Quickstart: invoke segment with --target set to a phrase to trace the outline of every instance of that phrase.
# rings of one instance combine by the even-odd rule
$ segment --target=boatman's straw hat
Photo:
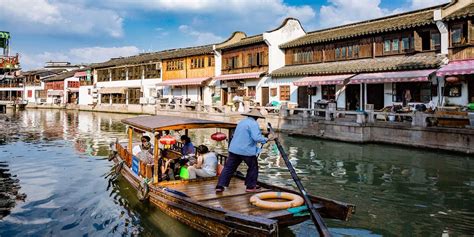
[[[261,113],[260,111],[256,109],[252,109],[252,110],[246,113],[242,113],[241,115],[245,116],[254,117],[261,118],[265,118]]]

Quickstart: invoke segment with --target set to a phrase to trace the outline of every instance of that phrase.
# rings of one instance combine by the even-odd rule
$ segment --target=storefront
[[[260,93],[260,97],[257,92],[257,87],[262,77],[266,72],[262,71],[260,72],[245,73],[235,74],[228,74],[214,77],[213,79],[216,81],[220,81],[221,94],[221,98],[222,106],[233,102],[234,98],[244,98],[263,105],[264,102],[269,101],[269,96],[268,89],[265,89],[266,93]]]
[[[469,59],[467,60],[461,60],[453,61],[439,69],[436,74],[439,77],[444,77],[444,85],[442,91],[444,98],[444,104],[451,105],[459,105],[464,106],[469,103],[474,103],[474,59]]]
[[[158,87],[164,87],[164,97],[179,99],[183,99],[182,102],[185,103],[186,101],[191,102],[197,102],[201,101],[205,104],[210,104],[210,99],[207,101],[210,96],[204,96],[209,93],[208,85],[212,78],[210,77],[202,77],[198,78],[192,78],[174,79],[166,80],[162,82],[157,84]]]

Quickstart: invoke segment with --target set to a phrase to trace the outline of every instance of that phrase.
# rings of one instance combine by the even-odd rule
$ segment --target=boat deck
[[[249,201],[250,197],[257,193],[254,192],[250,193],[246,191],[246,187],[243,180],[235,177],[231,181],[229,186],[223,193],[215,193],[215,187],[217,183],[217,178],[208,179],[200,181],[190,182],[163,184],[159,184],[184,193],[199,203],[246,215],[258,216],[267,218],[280,219],[289,215],[290,213],[285,210],[281,211],[269,210],[254,206]],[[272,190],[263,188],[259,192],[273,191]]]

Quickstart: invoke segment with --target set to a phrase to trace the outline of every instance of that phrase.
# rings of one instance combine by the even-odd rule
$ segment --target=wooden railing
[[[128,167],[131,167],[132,165],[132,154],[128,152],[128,150],[119,143],[116,143],[116,148],[119,156],[124,160]]]

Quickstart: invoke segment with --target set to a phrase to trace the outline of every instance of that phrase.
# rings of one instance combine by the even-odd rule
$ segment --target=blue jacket
[[[237,126],[230,144],[229,148],[229,152],[240,155],[247,156],[255,156],[258,152],[257,143],[261,143],[263,144],[267,142],[267,140],[262,134],[258,124],[256,120],[248,116],[247,118],[239,122]]]

